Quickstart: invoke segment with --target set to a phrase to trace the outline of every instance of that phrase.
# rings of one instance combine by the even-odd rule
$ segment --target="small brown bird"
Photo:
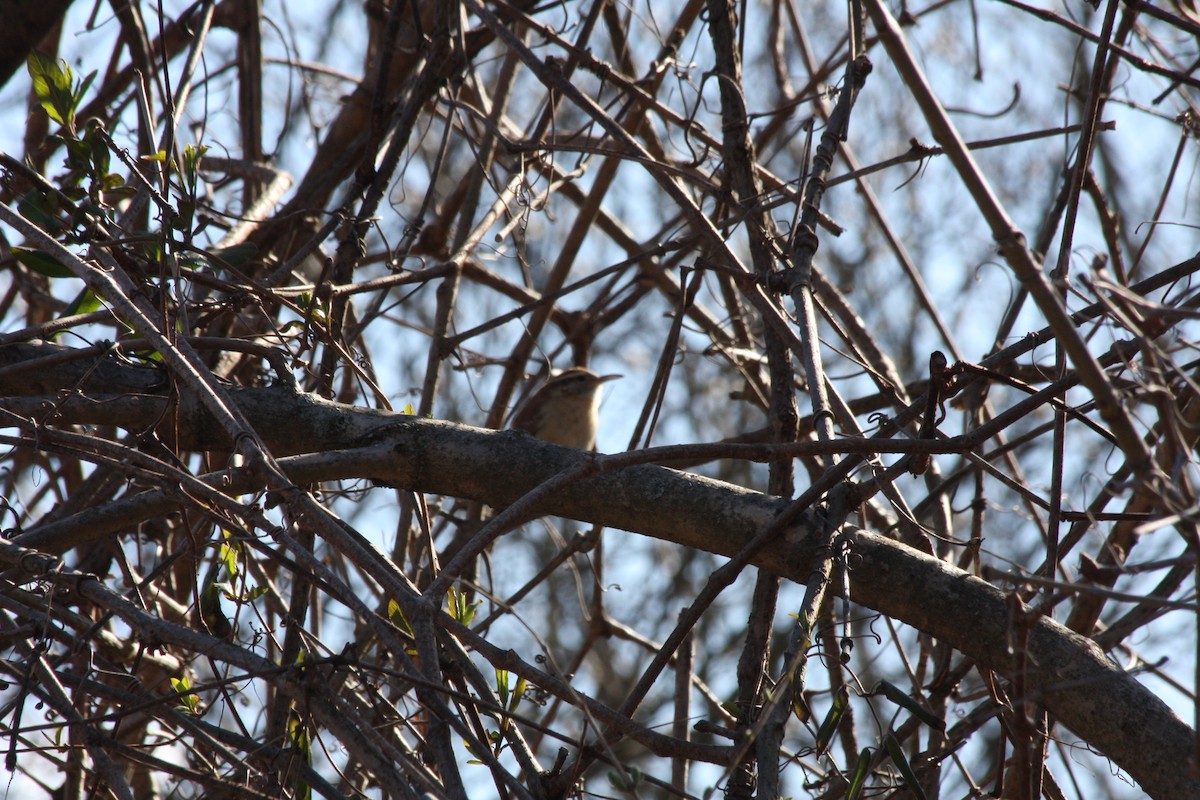
[[[622,377],[621,375],[599,375],[583,367],[574,367],[552,376],[524,403],[514,416],[511,427],[518,430],[523,430],[545,441],[584,450],[594,450],[597,435],[600,392],[603,383]]]

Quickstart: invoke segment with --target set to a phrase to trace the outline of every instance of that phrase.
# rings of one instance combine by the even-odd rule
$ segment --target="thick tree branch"
[[[245,389],[231,393],[241,412],[268,445],[288,443],[288,452],[310,451],[278,461],[293,484],[364,477],[415,491],[467,498],[501,508],[582,459],[595,458],[599,474],[570,485],[536,505],[532,513],[558,515],[622,529],[723,555],[731,555],[783,510],[784,501],[726,483],[651,465],[605,471],[606,465],[624,462],[542,443],[520,433],[485,431],[455,424],[340,405],[281,389]],[[1024,678],[1032,696],[1024,699],[1041,703],[1066,726],[1133,776],[1150,796],[1165,798],[1194,796],[1200,785],[1185,775],[1194,732],[1155,695],[1105,657],[1097,645],[1044,618],[1031,628]],[[851,591],[854,601],[902,621],[963,652],[997,674],[1008,676],[1021,660],[1008,650],[1010,617],[1005,593],[991,584],[904,545],[864,530],[847,533],[852,555]],[[178,509],[178,499],[156,489],[29,530],[14,540],[20,546],[59,553]],[[794,581],[804,583],[816,552],[804,519],[759,553],[753,563]],[[184,445],[191,450],[227,447],[213,423],[201,424],[199,405],[181,397],[182,429],[199,433]],[[208,484],[234,494],[263,489],[247,470],[232,470],[203,476]],[[12,362],[0,372],[0,395],[18,389]],[[139,368],[110,365],[132,381],[144,380]],[[52,345],[23,345],[28,355],[42,348],[63,350]]]

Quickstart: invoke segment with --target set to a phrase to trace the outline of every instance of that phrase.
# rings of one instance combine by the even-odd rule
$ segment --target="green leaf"
[[[641,782],[642,774],[638,768],[631,766],[625,769],[625,774],[612,771],[607,772],[607,776],[611,786],[618,791],[625,793],[632,793],[636,791]]]
[[[322,326],[326,326],[328,318],[327,305],[310,292],[303,292],[300,296],[298,304],[309,314],[315,322]]]
[[[223,563],[228,575],[232,577],[237,576],[239,572],[238,562],[240,551],[238,545],[225,541],[220,545],[219,558]]]
[[[289,723],[289,737],[294,744],[303,752],[307,752],[311,743],[311,739],[306,726],[301,722],[299,718],[293,715]],[[306,761],[310,760],[306,757]]]
[[[509,696],[509,672],[501,668],[496,668],[495,671],[496,676],[497,694],[502,706],[507,707]]]
[[[200,702],[199,696],[191,692],[191,686],[190,681],[186,675],[180,678],[172,678],[171,683],[174,690],[180,695],[179,699],[181,704],[190,714],[197,714],[199,710]]]
[[[477,609],[482,601],[470,602],[465,594],[459,592],[451,586],[448,590],[447,602],[449,612],[454,619],[464,626],[468,626],[474,617]]]
[[[258,252],[257,246],[252,243],[244,243],[224,248],[214,248],[211,252],[213,256],[221,260],[227,267],[236,268],[248,263]]]
[[[888,699],[908,711],[935,730],[945,730],[945,721],[932,714],[916,700],[888,681],[880,681],[872,692],[872,696],[883,695]]]
[[[812,713],[804,696],[803,687],[797,682],[791,682],[791,709],[793,714],[799,722],[806,723],[811,719]]]
[[[889,732],[885,737],[884,742],[892,761],[902,775],[908,789],[919,800],[927,800],[927,797],[920,785],[914,772],[899,742],[893,734]]]
[[[61,278],[75,277],[75,273],[56,259],[49,253],[43,250],[20,247],[13,247],[12,250],[18,261],[37,273],[50,277]]]
[[[39,104],[55,122],[65,126],[70,106],[69,102],[63,102],[70,97],[71,70],[64,61],[52,59],[35,51],[30,54],[27,64],[27,68],[32,80],[32,87]]]
[[[310,728],[293,709],[288,722],[288,736],[305,764],[311,766],[313,762],[312,748],[313,738]],[[296,790],[292,795],[303,800],[312,800],[312,788],[303,778],[298,775],[293,777],[293,784]]]
[[[44,193],[36,190],[23,195],[17,204],[20,215],[51,236],[57,235],[63,227],[56,215],[58,204],[56,195],[49,192]]]
[[[99,178],[108,177],[111,157],[107,143],[100,133],[99,129],[95,127],[89,127],[83,138],[90,146],[91,164],[93,168],[93,175]]]
[[[66,164],[73,169],[84,169],[90,164],[93,156],[93,149],[89,141],[82,139],[68,139],[64,142],[67,153]]]
[[[34,51],[27,61],[27,68],[32,80],[32,87],[38,103],[52,119],[74,134],[76,114],[84,96],[96,76],[96,72],[90,73],[84,80],[76,82],[72,71],[65,61],[52,59]]]
[[[191,251],[184,251],[177,254],[176,259],[180,268],[189,271],[194,271],[202,269],[212,264],[204,254]]]
[[[473,756],[477,755],[470,742],[463,738],[462,743],[468,754]],[[477,765],[484,765],[483,761],[476,758],[472,758],[467,761],[468,764]]]
[[[846,796],[848,800],[857,800],[861,797],[869,771],[871,756],[871,752],[870,748],[864,748],[861,752],[855,766],[855,768],[850,778],[850,784]]]
[[[407,620],[398,602],[393,599],[389,599],[388,604],[388,614],[389,620],[410,637],[413,637],[413,631],[411,625]]]
[[[183,148],[181,171],[188,194],[194,195],[199,181],[200,163],[210,147],[198,145],[187,145]]]
[[[509,711],[515,711],[528,687],[528,681],[523,677],[519,677],[513,692],[512,704],[509,707]]]
[[[203,156],[211,149],[207,146],[189,144],[184,147],[183,154],[183,165],[185,170],[192,172],[198,171]]]
[[[64,317],[72,316],[78,314],[84,314],[101,309],[103,304],[98,296],[89,288],[84,288],[82,292],[67,306],[62,315]]]
[[[214,582],[205,586],[199,595],[199,609],[203,620],[210,633],[221,638],[227,638],[233,635],[234,631],[233,624],[225,614],[221,603],[222,585]]]
[[[827,750],[840,722],[848,707],[848,697],[846,688],[842,687],[834,696],[831,708],[819,727],[816,739],[816,751],[819,756]]]

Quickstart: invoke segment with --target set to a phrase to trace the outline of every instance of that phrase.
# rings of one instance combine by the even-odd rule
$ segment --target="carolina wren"
[[[599,375],[581,367],[574,367],[552,376],[525,402],[515,415],[511,424],[512,429],[523,430],[545,441],[584,450],[594,450],[597,435],[599,398],[602,384],[622,375]]]

